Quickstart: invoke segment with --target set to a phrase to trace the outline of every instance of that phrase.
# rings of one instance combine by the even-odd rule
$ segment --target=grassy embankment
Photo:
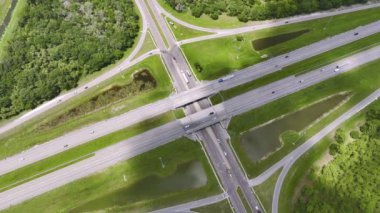
[[[247,33],[237,36],[231,36],[188,44],[182,46],[184,52],[191,64],[198,78],[205,80],[215,79],[237,70],[241,69],[265,60],[261,57],[267,54],[268,58],[296,49],[332,36],[378,20],[378,16],[380,8],[366,10],[334,16],[333,18],[325,18],[271,28],[259,30],[254,32]],[[260,51],[255,51],[252,46],[252,41],[258,39],[281,35],[288,33],[296,32],[309,29],[310,31],[292,39],[264,49]],[[200,73],[196,68],[196,63],[203,69]]]
[[[178,41],[187,39],[201,36],[210,35],[211,33],[200,31],[193,29],[188,28],[178,23],[167,17],[166,16],[166,21],[168,25],[173,33],[175,37]]]
[[[240,159],[247,173],[249,178],[255,177],[286,155],[313,135],[348,109],[370,94],[380,86],[380,77],[378,74],[378,68],[380,64],[378,60],[348,72],[288,96],[272,102],[261,107],[235,117],[232,119],[228,130],[232,140],[232,144]],[[239,144],[241,133],[261,124],[281,116],[281,115],[296,111],[310,104],[329,96],[336,94],[341,92],[350,92],[353,96],[337,109],[317,122],[311,127],[304,131],[301,137],[294,143],[284,143],[282,148],[265,159],[253,164]]]
[[[32,211],[47,212],[68,211],[78,209],[85,211],[95,207],[89,204],[101,198],[96,206],[108,205],[115,211],[130,211],[135,210],[140,212],[160,208],[210,196],[220,192],[217,181],[199,144],[183,138],[176,141],[116,165],[102,172],[79,180],[49,192],[6,210],[5,212],[17,212]],[[147,188],[143,186],[150,183],[143,182],[154,178],[158,183],[167,181],[174,175],[187,175],[185,174],[178,174],[178,167],[191,162],[200,162],[207,177],[207,184],[193,188],[185,183],[185,186],[178,186],[182,190],[157,191],[156,188]],[[166,167],[161,166],[160,157]],[[43,210],[40,206],[44,206]]]
[[[77,128],[112,117],[116,116],[146,104],[151,103],[167,96],[171,93],[172,89],[169,78],[159,56],[153,56],[106,81],[103,82],[97,87],[92,88],[85,92],[59,105],[27,123],[16,128],[12,131],[5,135],[0,140],[0,158],[14,154],[40,143],[42,143],[62,135]],[[155,88],[133,93],[133,95],[126,98],[115,101],[112,92],[104,93],[105,91],[109,91],[115,86],[126,86],[131,85],[132,79],[132,73],[139,70],[149,70],[156,83]],[[98,97],[94,109],[94,97]],[[110,99],[114,102],[109,103]]]

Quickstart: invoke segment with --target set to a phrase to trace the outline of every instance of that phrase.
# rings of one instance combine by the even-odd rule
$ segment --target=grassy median
[[[76,181],[32,199],[21,204],[8,209],[3,212],[35,212],[33,211],[46,212],[91,211],[105,209],[109,211],[115,211],[124,212],[131,211],[144,212],[214,195],[220,192],[219,186],[205,155],[199,143],[183,138],[148,152],[116,165],[102,172]],[[185,166],[191,164],[201,166],[196,168]],[[182,182],[183,178],[189,179],[189,181]],[[198,175],[205,176],[200,179],[197,179]],[[156,185],[162,183],[165,187],[161,187]],[[40,206],[45,206],[42,210]],[[192,182],[196,184],[189,184]]]
[[[378,16],[380,8],[375,8],[366,10],[324,18],[298,23],[255,31],[248,33],[188,44],[182,46],[185,54],[199,79],[207,80],[214,79],[232,72],[265,60],[271,57],[288,52],[292,50],[296,49],[332,36],[378,20]],[[267,38],[275,36],[265,43],[272,43],[274,45],[259,51],[254,49],[252,45],[252,41],[263,38]],[[301,32],[305,30],[309,30],[300,36],[293,35],[294,38],[285,38],[290,33]]]

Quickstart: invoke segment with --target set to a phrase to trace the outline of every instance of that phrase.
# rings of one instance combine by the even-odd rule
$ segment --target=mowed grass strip
[[[172,91],[171,81],[163,65],[159,56],[152,56],[118,75],[102,83],[97,87],[92,88],[77,97],[71,99],[48,111],[42,115],[16,128],[10,132],[1,136],[0,141],[0,159],[14,154],[38,144],[45,142],[60,136],[83,126],[116,116],[141,106],[158,100],[168,96]],[[100,94],[116,85],[126,85],[130,83],[132,74],[137,71],[147,69],[156,81],[157,85],[154,89],[145,91],[123,100],[116,102],[105,107],[100,110],[96,110],[90,113],[67,120],[59,125],[51,126],[45,125],[52,122],[60,116],[68,112],[72,109],[90,101],[94,97]]]
[[[231,121],[228,130],[232,140],[232,144],[244,167],[249,178],[255,177],[275,163],[316,133],[326,125],[367,96],[380,87],[380,76],[379,74],[380,60],[377,60],[335,77],[280,99],[274,101],[261,107],[235,117]],[[241,133],[266,122],[286,114],[297,111],[303,107],[322,99],[343,92],[350,92],[351,98],[337,109],[314,124],[303,133],[302,137],[294,144],[285,145],[279,151],[275,152],[267,158],[256,163],[252,163],[240,145],[240,141]]]
[[[166,16],[166,21],[168,25],[173,33],[177,41],[178,40],[182,40],[201,36],[210,35],[211,33],[200,31],[193,29],[188,28],[178,23],[167,17]]]
[[[344,14],[326,18],[319,19],[260,30],[235,36],[230,36],[211,40],[207,40],[194,43],[186,44],[182,46],[184,52],[191,64],[198,78],[204,80],[214,79],[228,74],[232,72],[252,65],[267,59],[261,57],[265,55],[269,58],[296,49],[332,36],[378,20],[378,15],[380,12],[380,8],[376,8]],[[309,29],[310,31],[298,37],[265,49],[261,51],[255,51],[252,46],[252,41],[257,39],[295,32]],[[203,70],[199,72],[199,65]],[[196,64],[199,64],[198,71]]]
[[[240,199],[242,202],[246,211],[249,212],[253,212],[243,192],[241,188],[239,186],[237,189],[238,196],[239,194]]]
[[[200,144],[185,138],[182,138],[116,165],[104,171],[68,184],[18,205],[5,210],[4,212],[68,212],[89,202],[101,197],[105,198],[118,190],[132,188],[143,183],[138,183],[148,177],[152,177],[165,178],[176,173],[178,167],[188,162],[197,161],[201,162],[203,168],[207,176],[207,184],[200,187],[194,188],[168,193],[162,193],[157,196],[151,197],[153,189],[145,189],[138,193],[147,195],[138,201],[132,202],[125,201],[123,206],[111,206],[115,211],[124,212],[129,212],[133,211],[140,212],[147,212],[155,209],[162,208],[207,197],[221,192],[219,186]],[[126,191],[130,194],[125,194],[122,196],[132,196],[136,191]],[[165,165],[164,169],[161,164],[160,157]],[[107,202],[112,202],[112,200],[107,200]]]
[[[162,115],[132,126],[99,138],[79,146],[42,160],[6,174],[0,176],[0,192],[11,188],[54,171],[67,166],[84,159],[91,157],[93,152],[127,139],[164,124],[175,119],[174,115],[169,112]]]
[[[211,98],[212,102],[215,104],[222,102],[223,100],[227,100],[236,96],[276,81],[292,75],[299,75],[319,68],[325,65],[327,65],[339,60],[376,46],[380,44],[380,33],[378,33],[373,35],[335,49],[319,55],[313,57],[286,67],[281,70],[263,77],[227,90],[221,92],[217,95]]]

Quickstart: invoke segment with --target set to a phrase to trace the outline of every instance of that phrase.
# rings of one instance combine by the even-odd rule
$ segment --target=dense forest
[[[132,46],[139,30],[138,17],[132,0],[119,1],[115,0],[89,0],[85,1],[77,0],[27,0],[27,6],[21,17],[13,36],[6,46],[4,57],[0,59],[0,119],[8,118],[25,110],[33,108],[45,101],[57,96],[61,91],[70,89],[76,86],[79,79],[85,75],[95,72],[121,58],[126,50]]]
[[[319,173],[315,171],[312,176],[313,182],[313,186],[304,188],[302,192],[296,207],[297,212],[342,212],[346,213],[351,212],[379,212],[380,206],[380,171],[379,167],[380,163],[380,110],[370,110],[366,116],[366,122],[360,127],[360,131],[354,130],[350,132],[350,134],[340,129],[336,131],[335,142],[330,145],[330,153],[334,155],[334,159],[324,167]],[[353,139],[353,143],[348,141],[349,137]]]
[[[199,17],[204,14],[205,14],[216,20],[223,12],[229,16],[236,16],[240,21],[245,22],[252,20],[260,20],[280,18],[305,13],[309,13],[320,10],[325,10],[339,7],[345,5],[350,5],[356,3],[364,3],[368,0],[165,0],[172,8],[179,12],[185,12],[190,9],[192,16]]]

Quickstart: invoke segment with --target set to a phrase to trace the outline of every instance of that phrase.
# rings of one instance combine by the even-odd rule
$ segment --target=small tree
[[[236,38],[236,40],[240,42],[244,40],[244,37],[241,35],[237,35]]]
[[[202,72],[203,70],[202,66],[197,62],[193,65],[195,65],[195,69],[199,72]]]
[[[352,139],[359,139],[360,138],[360,134],[359,131],[355,130],[354,130],[350,132],[350,135]]]
[[[344,131],[341,129],[337,129],[335,134],[335,138],[334,136],[336,142],[340,143],[340,144],[344,143],[345,139],[346,139],[345,136]]]

